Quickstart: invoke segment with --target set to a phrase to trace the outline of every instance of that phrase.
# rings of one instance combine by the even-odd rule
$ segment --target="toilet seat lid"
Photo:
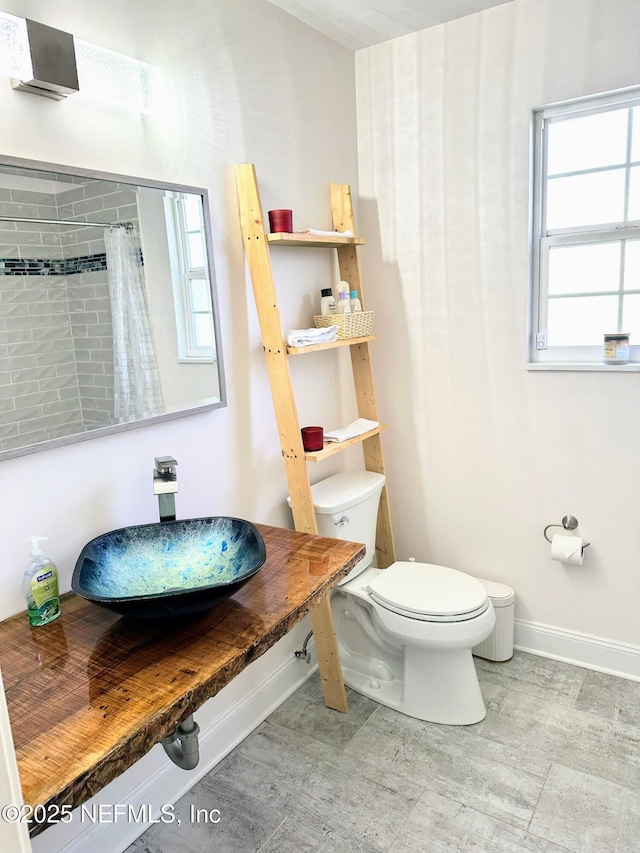
[[[487,609],[489,599],[486,588],[479,580],[464,573],[444,566],[414,562],[397,562],[377,575],[369,584],[368,591],[374,601],[387,609],[414,618],[430,621],[460,621],[472,618]]]

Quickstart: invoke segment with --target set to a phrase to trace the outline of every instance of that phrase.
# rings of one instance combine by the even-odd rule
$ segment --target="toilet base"
[[[430,650],[428,655],[413,647],[405,647],[405,679],[404,702],[407,714],[437,723],[452,725],[468,725],[480,722],[487,714],[477,677],[471,649],[458,649],[441,652]],[[429,689],[432,684],[436,689]]]
[[[420,720],[447,725],[472,725],[486,718],[486,709],[478,682],[472,655],[470,650],[431,654],[428,662],[415,649],[405,648],[405,681],[392,677],[383,680],[371,672],[371,660],[367,662],[366,672],[341,649],[342,669],[345,684],[359,693],[383,705]],[[429,691],[429,684],[438,684],[438,690]],[[378,662],[380,670],[384,668],[383,662]],[[419,672],[412,671],[416,666]]]

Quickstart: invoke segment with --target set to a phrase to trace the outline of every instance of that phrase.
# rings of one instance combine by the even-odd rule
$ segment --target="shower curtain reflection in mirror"
[[[164,409],[149,317],[147,297],[142,269],[142,257],[137,229],[131,225],[115,225],[105,229],[104,237],[113,329],[114,371],[114,417],[116,423],[123,423],[162,414]]]

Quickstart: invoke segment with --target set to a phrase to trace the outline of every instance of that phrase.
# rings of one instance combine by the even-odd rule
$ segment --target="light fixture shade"
[[[0,11],[0,75],[22,80],[31,78],[33,74],[27,32],[26,20]]]
[[[156,66],[76,38],[75,42],[81,95],[107,103],[142,112],[152,112],[157,103],[160,77],[160,69]]]
[[[33,20],[25,19],[32,69],[31,77],[21,77],[12,81],[14,88],[57,99],[61,99],[78,91],[78,78],[73,35]]]

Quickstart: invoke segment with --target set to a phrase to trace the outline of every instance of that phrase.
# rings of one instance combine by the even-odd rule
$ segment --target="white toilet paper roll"
[[[551,545],[551,559],[576,565],[582,565],[584,558],[584,547],[585,543],[583,537],[565,534],[556,534],[552,536]]]

